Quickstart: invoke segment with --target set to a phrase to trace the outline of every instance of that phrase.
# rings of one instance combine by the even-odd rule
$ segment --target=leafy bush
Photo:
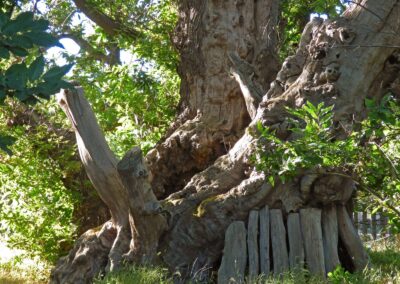
[[[385,209],[385,214],[389,216],[392,227],[397,233],[400,229],[400,146],[398,142],[400,137],[400,108],[397,101],[387,94],[378,105],[374,100],[366,100],[366,105],[369,111],[369,117],[357,127],[361,130],[350,132],[345,139],[336,139],[333,122],[333,106],[325,107],[323,103],[315,106],[308,101],[301,109],[286,109],[291,116],[290,123],[291,138],[287,140],[281,140],[275,136],[274,131],[259,124],[258,129],[261,135],[258,153],[254,159],[258,169],[264,171],[269,177],[270,184],[274,184],[275,177],[279,177],[283,183],[302,172],[306,171],[313,171],[317,172],[323,170],[325,174],[340,175],[352,178],[356,183],[361,191],[360,202],[374,206],[374,211]]]
[[[49,22],[43,19],[35,19],[33,12],[21,12],[12,18],[13,14],[0,11],[0,103],[1,107],[0,120],[0,149],[11,155],[9,147],[13,144],[14,156],[0,155],[0,234],[12,247],[25,249],[30,253],[39,255],[45,259],[53,261],[69,246],[75,227],[71,223],[73,210],[74,198],[72,192],[67,192],[62,181],[63,170],[58,163],[51,159],[51,154],[61,139],[50,133],[45,125],[31,125],[10,120],[12,116],[17,120],[24,120],[23,116],[17,118],[13,112],[18,113],[17,108],[23,108],[27,113],[27,105],[35,105],[41,100],[47,100],[61,88],[70,88],[71,84],[61,79],[70,69],[72,65],[48,67],[42,54],[43,49],[53,46],[61,46],[57,39],[48,32]],[[8,124],[16,126],[10,128]]]
[[[28,125],[21,125],[11,128],[7,127],[4,112],[0,114],[0,132],[23,138],[17,139],[12,148],[13,156],[4,155],[0,157],[0,236],[5,237],[9,247],[26,250],[30,255],[38,255],[43,259],[54,261],[70,247],[76,227],[73,222],[73,214],[74,206],[80,198],[77,192],[66,188],[63,182],[67,178],[67,174],[72,172],[75,165],[68,164],[74,154],[74,149],[56,153],[60,149],[65,148],[65,140],[50,132],[45,125],[32,126]]]

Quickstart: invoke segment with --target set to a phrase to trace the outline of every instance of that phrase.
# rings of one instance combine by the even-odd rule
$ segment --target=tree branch
[[[114,36],[121,32],[133,38],[137,38],[139,34],[136,30],[127,27],[118,21],[115,20],[105,14],[94,7],[92,5],[88,4],[86,0],[73,0],[77,8],[83,13],[91,20],[103,29],[109,36]]]
[[[247,109],[251,119],[254,119],[256,115],[258,106],[262,99],[263,93],[261,89],[252,79],[255,73],[253,66],[248,63],[240,58],[237,54],[232,53],[228,55],[228,56],[232,64],[231,70],[229,70],[239,84],[244,97]]]
[[[69,38],[76,42],[81,48],[89,54],[89,56],[96,60],[106,63],[112,66],[112,65],[116,65],[120,64],[120,50],[117,45],[117,47],[113,46],[113,47],[109,49],[110,53],[109,55],[106,54],[100,51],[95,49],[89,42],[80,36],[75,32],[67,28],[66,33],[60,35],[59,37],[62,38]]]

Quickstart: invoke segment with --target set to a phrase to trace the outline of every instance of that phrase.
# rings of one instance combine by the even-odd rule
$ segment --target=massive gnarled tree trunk
[[[181,114],[165,139],[143,159],[139,148],[133,148],[119,163],[109,149],[81,90],[76,92],[64,91],[58,99],[74,128],[82,160],[89,176],[100,196],[111,211],[112,219],[97,230],[91,230],[81,236],[68,256],[60,260],[52,275],[53,283],[84,283],[100,272],[117,269],[124,258],[135,263],[154,263],[160,260],[174,270],[180,270],[184,277],[205,267],[215,268],[221,257],[225,231],[233,221],[246,220],[250,210],[266,206],[282,210],[285,219],[288,213],[311,207],[323,209],[323,230],[330,230],[333,220],[338,220],[340,239],[341,263],[351,269],[362,269],[367,263],[367,257],[353,228],[345,207],[351,197],[354,185],[349,179],[324,173],[303,173],[289,183],[272,186],[266,181],[266,174],[257,172],[249,160],[256,150],[257,137],[255,127],[257,121],[273,128],[282,139],[291,139],[285,107],[300,107],[307,101],[334,106],[336,133],[338,138],[345,136],[357,122],[365,117],[364,98],[369,97],[379,98],[398,81],[400,58],[397,47],[400,43],[399,1],[364,0],[352,5],[337,21],[314,19],[305,28],[296,54],[287,58],[277,76],[276,35],[274,30],[278,20],[279,1],[265,0],[258,1],[184,0],[180,4],[180,18],[176,31],[175,43],[181,55],[180,74],[182,78],[181,95]],[[324,241],[337,242],[334,237]],[[305,216],[311,211],[300,211]]]

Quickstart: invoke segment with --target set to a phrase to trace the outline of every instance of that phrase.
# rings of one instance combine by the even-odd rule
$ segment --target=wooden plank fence
[[[252,210],[249,214],[247,225],[242,221],[234,221],[228,228],[225,235],[225,245],[221,265],[218,272],[218,284],[244,283],[246,274],[249,280],[257,278],[260,274],[265,275],[273,274],[276,278],[289,270],[303,269],[305,266],[313,274],[324,276],[340,264],[338,251],[339,237],[342,241],[342,249],[346,250],[350,257],[356,270],[362,270],[368,264],[368,258],[362,242],[387,237],[391,234],[387,229],[388,218],[380,213],[372,214],[365,212],[357,212],[350,216],[344,205],[332,205],[321,208],[305,208],[296,213],[292,212],[285,216],[280,209],[269,209],[267,205],[259,210]]]
[[[364,241],[368,241],[375,240],[388,237],[392,235],[391,231],[388,227],[388,218],[381,213],[377,212],[379,213],[372,214],[369,212],[366,211],[362,212],[353,212],[353,222],[358,231],[359,234]]]

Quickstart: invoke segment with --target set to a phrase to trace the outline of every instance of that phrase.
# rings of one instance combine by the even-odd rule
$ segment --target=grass
[[[43,263],[37,262],[34,264],[30,264],[28,265],[24,263],[19,259],[15,259],[5,263],[0,263],[0,284],[20,284],[24,283],[35,284],[41,284],[48,283],[49,276],[50,270],[50,266]]]
[[[120,284],[124,283],[147,284],[173,284],[172,279],[169,275],[167,269],[159,267],[131,267],[131,268],[120,271],[116,273],[111,273],[107,275],[104,279],[98,279],[93,283],[100,284]]]
[[[337,284],[347,283],[366,284],[380,284],[384,283],[391,284],[400,284],[400,235],[389,239],[365,243],[368,248],[371,261],[371,267],[355,274],[351,274],[340,268],[329,274],[328,279],[323,279],[315,276],[311,277],[306,270],[296,273],[287,273],[282,278],[276,279],[272,277],[265,279],[259,278],[252,281],[247,281],[247,284],[276,284],[280,283],[291,284],[322,284],[326,283]],[[129,284],[133,283],[138,284],[172,284],[173,280],[171,276],[165,268],[155,267],[131,267],[116,273],[109,274],[103,279],[96,279],[93,283],[100,284]],[[10,263],[0,264],[0,284],[14,284],[31,283],[33,284],[46,283],[49,275],[49,269],[47,266],[27,267],[21,267],[15,262],[8,262]]]

